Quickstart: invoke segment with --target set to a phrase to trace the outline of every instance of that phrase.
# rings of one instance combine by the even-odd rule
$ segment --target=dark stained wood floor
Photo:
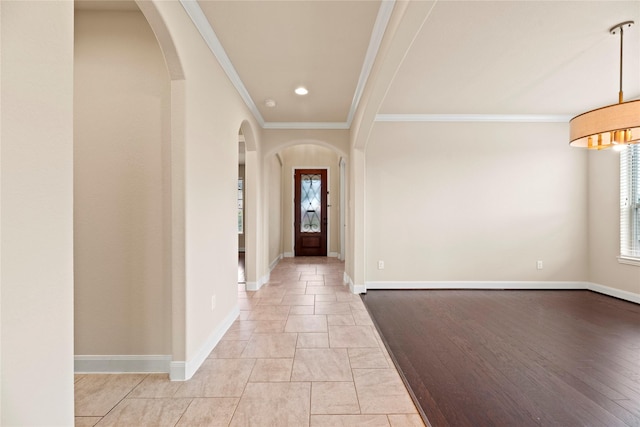
[[[393,291],[369,290],[363,299],[391,353],[431,425],[436,426],[640,426],[640,305],[634,304],[588,291],[499,291],[417,290]]]

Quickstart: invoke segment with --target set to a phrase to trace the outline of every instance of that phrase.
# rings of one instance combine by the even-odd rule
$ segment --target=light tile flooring
[[[309,258],[284,258],[272,272],[270,282],[256,292],[245,292],[243,283],[239,288],[240,316],[190,381],[170,382],[166,374],[77,375],[75,381],[76,426],[359,426],[423,426],[421,419],[382,343],[359,296],[351,294],[342,281],[344,264],[332,258]]]

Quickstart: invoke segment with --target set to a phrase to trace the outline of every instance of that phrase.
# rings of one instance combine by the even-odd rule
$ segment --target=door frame
[[[345,261],[345,235],[346,213],[345,205],[346,183],[346,161],[344,157],[340,157],[339,166],[339,206],[340,211],[339,212],[339,243],[338,260]]]
[[[295,177],[297,170],[313,169],[320,170],[326,170],[327,189],[330,190],[331,186],[330,174],[331,168],[326,166],[293,166],[291,172],[292,181],[291,186],[292,210],[291,208],[291,247],[293,256],[295,257],[295,212],[296,208],[295,197],[295,192],[296,188]],[[330,237],[331,227],[331,192],[328,191],[327,196],[327,224],[326,228],[327,238],[327,257],[329,257],[331,253],[330,248],[331,241]]]

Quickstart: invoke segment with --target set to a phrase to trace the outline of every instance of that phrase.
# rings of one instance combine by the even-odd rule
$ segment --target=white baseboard
[[[194,357],[188,361],[181,361],[171,362],[170,367],[170,377],[171,381],[185,381],[190,379],[196,372],[230,327],[239,315],[239,307],[236,305],[232,311],[228,314],[218,328],[215,329]]]
[[[350,289],[353,294],[361,294],[366,293],[366,286],[364,285],[356,285],[352,283],[350,283]]]
[[[265,284],[270,281],[270,273],[277,265],[284,256],[280,253],[270,264],[269,268],[269,272],[263,276],[257,281],[247,281],[245,284],[245,289],[248,291],[257,291]]]
[[[638,294],[613,288],[606,286],[594,283],[589,283],[589,290],[628,301],[640,304],[640,295]]]
[[[282,256],[285,258],[294,258],[295,256],[296,255],[292,252],[284,252],[284,253]],[[337,252],[329,252],[327,256],[330,257],[336,258],[340,258],[342,256]]]
[[[245,289],[248,291],[255,291],[259,290],[262,286],[270,280],[270,272],[267,273],[267,274],[263,276],[256,282],[247,281],[245,285]]]
[[[467,289],[526,290],[589,290],[620,299],[640,304],[640,294],[625,291],[591,282],[571,281],[491,281],[435,281],[417,282],[413,281],[391,282],[376,281],[374,282],[366,282],[363,293],[368,289],[455,289]],[[353,291],[354,286],[349,279],[349,284]],[[348,277],[345,272],[345,284]]]
[[[274,271],[273,270],[277,265],[283,257],[283,254],[279,254],[270,264],[270,271]]]
[[[77,373],[170,373],[171,355],[76,355],[74,358],[74,372]]]
[[[588,282],[561,281],[461,281],[427,281],[423,282],[413,281],[392,282],[378,281],[365,283],[365,288],[367,289],[588,289]]]
[[[366,292],[366,287],[363,285],[355,285],[349,275],[345,272],[343,274],[343,282],[348,285],[351,292],[355,294],[367,293]]]
[[[194,358],[187,362],[181,361],[171,361],[171,355],[75,355],[74,360],[74,373],[169,373],[171,381],[183,381],[191,378],[239,315],[239,309],[237,305],[223,321],[221,325],[213,332]]]
[[[177,362],[170,362],[170,371],[169,376],[171,381],[186,381],[185,375],[187,363],[183,361],[179,361]]]

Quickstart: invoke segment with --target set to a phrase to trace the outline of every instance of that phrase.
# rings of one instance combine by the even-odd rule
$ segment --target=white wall
[[[589,253],[590,281],[597,284],[640,295],[640,267],[618,263],[617,258],[620,252],[620,154],[612,150],[589,153]]]
[[[334,151],[321,146],[305,144],[286,148],[280,154],[283,160],[282,189],[283,198],[282,211],[283,249],[285,253],[294,254],[293,241],[293,204],[294,198],[293,175],[294,168],[328,168],[327,178],[329,182],[328,213],[329,234],[328,232],[329,244],[327,249],[328,255],[331,253],[336,254],[340,252],[339,227],[339,193],[340,189],[339,182],[339,155]]]
[[[68,426],[74,423],[73,398],[73,162],[73,2],[46,2],[2,1],[0,5],[2,50],[0,126],[1,190],[1,330],[1,426]]]
[[[444,281],[588,281],[587,222],[587,160],[585,152],[570,148],[566,142],[566,124],[470,123],[375,123],[366,152],[366,282]],[[536,260],[544,261],[544,270],[536,270]],[[384,271],[377,268],[377,260],[385,261]]]
[[[171,353],[171,312],[170,265],[166,262],[169,243],[168,212],[170,189],[163,174],[168,174],[169,140],[170,89],[168,73],[157,41],[142,12],[95,11],[77,10],[75,16],[74,185],[75,295],[75,354],[80,355],[151,355]]]

